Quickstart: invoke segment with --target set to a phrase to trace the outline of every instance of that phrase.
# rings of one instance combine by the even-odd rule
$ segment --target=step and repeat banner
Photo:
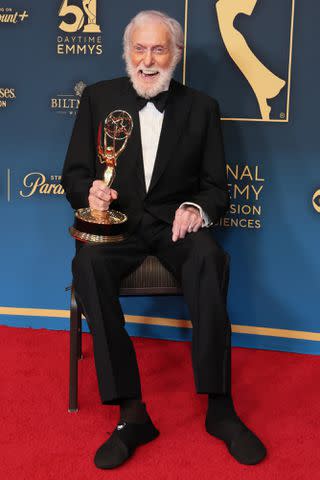
[[[177,0],[137,1],[95,0],[52,0],[45,2],[21,0],[9,0],[0,5],[0,120],[1,144],[1,236],[0,323],[7,325],[68,329],[69,292],[64,291],[71,283],[71,262],[74,252],[74,242],[67,232],[74,214],[65,198],[60,179],[66,150],[84,87],[97,81],[124,75],[125,71],[122,55],[122,36],[125,26],[138,11],[151,8],[165,11],[180,21],[185,31],[185,49],[183,61],[176,72],[177,79],[216,98],[221,108],[231,202],[229,213],[215,226],[217,237],[231,256],[231,278],[229,296],[229,309],[235,345],[320,354],[319,299],[320,176],[318,116],[320,111],[318,85],[320,70],[318,58],[320,4],[317,0]],[[191,338],[189,315],[182,297],[121,298],[130,334],[179,340]]]

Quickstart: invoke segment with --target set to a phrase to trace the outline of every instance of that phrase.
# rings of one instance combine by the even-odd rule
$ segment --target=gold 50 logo
[[[97,15],[96,13],[97,9],[97,0],[82,0],[83,9],[76,5],[69,4],[68,0],[63,0],[59,12],[59,17],[64,17],[71,13],[73,20],[70,24],[63,20],[58,27],[65,32],[72,33],[81,30],[83,27],[83,32],[97,33],[101,32],[100,26],[96,23]],[[85,25],[85,14],[87,22]]]
[[[61,55],[66,54],[95,54],[100,55],[102,52],[102,47],[101,30],[100,26],[97,22],[97,0],[82,0],[81,6],[73,3],[68,0],[63,0],[57,16],[64,19],[59,24],[59,29],[67,35],[57,37],[57,53]],[[77,35],[69,35],[77,32]]]

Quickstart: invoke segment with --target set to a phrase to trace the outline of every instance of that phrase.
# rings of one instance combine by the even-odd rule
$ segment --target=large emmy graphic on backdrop
[[[126,227],[127,217],[126,215],[115,210],[110,210],[103,211],[87,208],[83,208],[76,211],[74,224],[69,230],[72,236],[76,239],[84,242],[105,243],[112,243],[124,240]],[[103,144],[102,141],[102,124],[99,125],[98,136],[97,154],[99,159],[102,164],[106,164],[106,168],[104,172],[103,179],[107,186],[111,187],[115,177],[117,160],[119,156],[125,149],[133,127],[133,120],[128,112],[121,110],[114,110],[105,118],[103,129]]]

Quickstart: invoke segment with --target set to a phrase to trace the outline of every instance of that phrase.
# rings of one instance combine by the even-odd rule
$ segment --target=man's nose
[[[144,63],[146,67],[150,67],[153,63],[154,62],[153,55],[152,51],[149,49],[145,52],[144,59]]]

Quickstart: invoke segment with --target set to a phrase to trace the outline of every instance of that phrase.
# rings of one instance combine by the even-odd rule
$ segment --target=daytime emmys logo
[[[63,18],[58,27],[66,35],[59,35],[57,38],[57,54],[62,55],[102,55],[103,49],[100,26],[97,22],[97,0],[82,0],[81,6],[73,4],[67,0],[63,0],[58,13],[58,17]]]

